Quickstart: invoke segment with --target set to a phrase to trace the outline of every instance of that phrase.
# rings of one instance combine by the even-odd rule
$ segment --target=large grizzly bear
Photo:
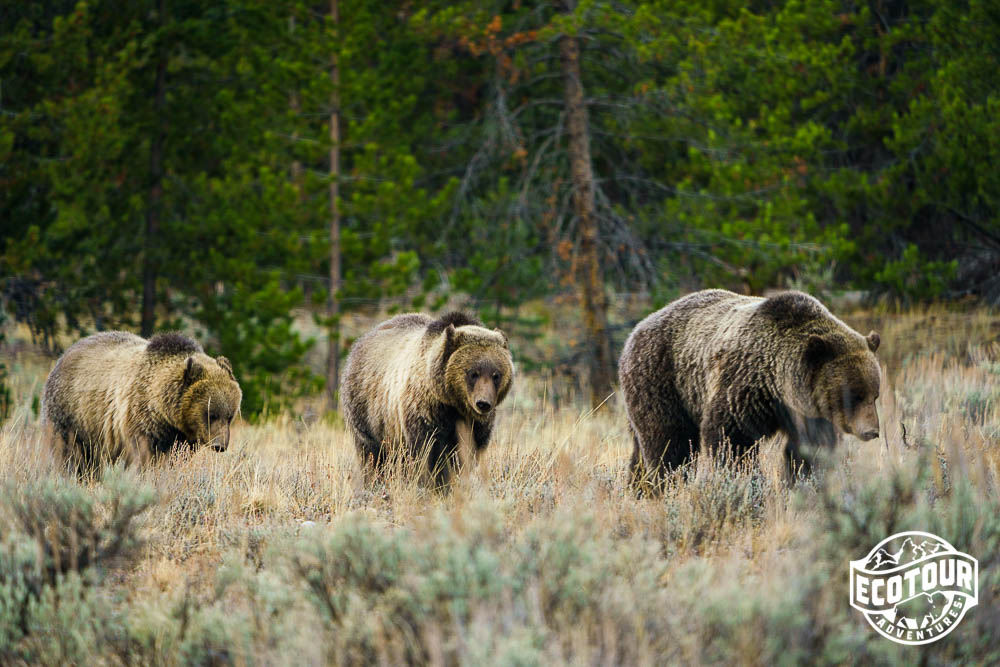
[[[875,402],[879,395],[880,369],[874,353],[880,344],[877,332],[863,337],[830,313],[819,301],[805,293],[789,291],[766,298],[749,297],[718,289],[697,292],[676,300],[639,323],[627,339],[620,361],[619,377],[634,443],[631,471],[634,483],[645,477],[655,485],[662,481],[662,472],[685,461],[691,452],[703,446],[714,448],[726,438],[738,456],[760,439],[782,431],[787,437],[787,453],[794,466],[805,443],[833,446],[839,433],[850,433],[866,441],[878,436],[879,428]]]
[[[176,333],[158,334],[148,341],[131,333],[114,331],[95,334],[78,341],[63,354],[46,380],[43,397],[43,419],[52,429],[56,444],[81,473],[93,470],[101,461],[123,458],[134,463],[146,462],[154,454],[168,451],[177,441],[212,445],[217,450],[225,450],[229,442],[230,424],[240,405],[242,394],[229,361],[224,357],[210,358],[195,341]]]
[[[513,365],[506,337],[500,330],[485,329],[480,321],[464,313],[450,313],[436,320],[421,314],[404,314],[389,319],[355,341],[345,364],[341,393],[344,414],[368,473],[380,470],[392,455],[401,455],[412,461],[423,461],[437,486],[447,485],[452,469],[488,446],[497,407],[504,399],[512,385]]]

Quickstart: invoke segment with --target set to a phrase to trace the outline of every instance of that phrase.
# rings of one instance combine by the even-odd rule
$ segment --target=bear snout
[[[850,424],[851,428],[848,432],[855,434],[860,440],[865,441],[873,440],[878,437],[880,432],[878,414],[874,402],[866,405],[861,406],[855,414]]]
[[[227,450],[230,438],[230,430],[227,424],[224,429],[222,428],[219,429],[207,439],[209,445],[214,451],[223,452]]]
[[[495,404],[497,395],[496,388],[491,378],[491,374],[485,374],[477,379],[472,388],[471,394],[468,399],[472,406],[478,414],[484,416],[490,413]]]

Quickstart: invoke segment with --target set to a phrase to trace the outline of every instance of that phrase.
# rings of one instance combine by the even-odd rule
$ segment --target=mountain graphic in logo
[[[945,546],[942,542],[924,539],[917,545],[911,537],[907,537],[895,551],[890,551],[884,547],[880,548],[871,556],[866,564],[865,569],[872,571],[891,569],[908,563],[920,560],[931,554],[935,554]]]

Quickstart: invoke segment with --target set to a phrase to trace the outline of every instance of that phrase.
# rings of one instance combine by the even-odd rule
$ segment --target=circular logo
[[[850,562],[850,584],[851,606],[861,611],[875,630],[888,639],[902,644],[917,645],[933,642],[950,633],[962,619],[967,611],[978,604],[978,561],[970,555],[959,551],[942,538],[926,532],[908,531],[892,535],[875,546],[864,558]]]

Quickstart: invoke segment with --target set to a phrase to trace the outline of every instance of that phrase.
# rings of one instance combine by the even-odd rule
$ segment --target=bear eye
[[[477,371],[472,371],[470,374],[470,378],[473,380],[477,380],[479,376],[479,372]]]
[[[499,372],[494,372],[492,376],[494,383],[499,383],[501,376]]]

